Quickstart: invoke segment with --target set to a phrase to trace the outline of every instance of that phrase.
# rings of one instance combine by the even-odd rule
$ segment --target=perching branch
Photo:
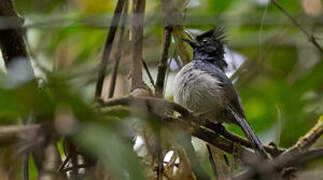
[[[242,152],[246,153],[250,155],[252,153],[242,146],[251,147],[251,143],[247,140],[224,130],[220,130],[216,132],[212,129],[206,128],[194,123],[195,122],[201,122],[201,118],[193,116],[192,112],[191,112],[182,106],[171,101],[166,100],[158,98],[150,97],[137,97],[129,96],[120,98],[112,99],[108,101],[101,105],[101,107],[105,107],[114,106],[118,105],[131,106],[144,109],[150,112],[158,115],[166,121],[173,123],[179,122],[178,126],[179,126],[186,130],[191,134],[216,146],[225,151],[229,153],[233,153],[233,149],[236,148],[238,152]],[[275,156],[278,152],[282,152],[282,149],[277,149],[271,146],[264,146],[265,150],[269,153]],[[180,113],[182,117],[177,118],[166,116],[167,113],[174,111]],[[222,134],[225,138],[221,137]]]
[[[236,177],[238,178],[236,179],[244,179],[246,180],[251,178],[256,175],[256,173],[260,172],[262,174],[266,175],[266,173],[274,172],[274,170],[279,169],[277,170],[287,167],[291,165],[296,165],[296,163],[305,162],[307,162],[317,158],[323,156],[323,149],[313,150],[308,150],[323,133],[323,118],[321,117],[320,117],[317,123],[306,135],[299,139],[295,145],[291,147],[281,154],[271,162],[270,162],[263,164],[259,167],[258,168],[258,172],[255,171],[255,169],[249,169],[245,172]]]
[[[207,127],[215,132],[232,141],[247,147],[249,148],[253,148],[253,143],[248,140],[239,136],[228,131],[220,124],[216,124],[212,122],[208,121],[207,121],[205,125]],[[277,156],[285,151],[286,149],[276,147],[276,146],[269,145],[265,145],[264,148],[267,153],[274,157]]]
[[[314,35],[306,30],[305,29],[305,28],[300,25],[294,17],[287,12],[276,0],[271,0],[272,3],[284,14],[288,17],[293,24],[297,27],[307,36],[309,41],[313,43],[314,46],[318,48],[322,53],[323,51],[323,49],[317,41]]]
[[[275,179],[279,177],[279,171],[284,168],[291,166],[295,166],[302,165],[305,163],[312,161],[319,158],[323,158],[323,149],[313,149],[315,150],[311,150],[304,152],[299,152],[296,154],[291,155],[293,156],[287,156],[285,155],[275,159],[274,160],[263,163],[259,163],[257,164],[257,168],[250,168],[246,171],[234,177],[233,179],[238,180],[248,180],[253,178],[258,173],[267,177],[270,179]]]
[[[106,72],[106,65],[107,67],[109,57],[111,53],[112,46],[115,36],[118,24],[119,24],[120,16],[122,9],[126,0],[118,0],[114,13],[111,23],[109,33],[106,40],[103,54],[99,67],[98,79],[97,81],[95,94],[95,98],[99,98],[101,95]]]

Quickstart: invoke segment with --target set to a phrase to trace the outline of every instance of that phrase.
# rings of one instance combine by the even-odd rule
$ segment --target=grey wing
[[[241,102],[240,98],[231,81],[224,75],[222,76],[221,77],[221,81],[224,83],[221,83],[221,87],[223,91],[223,95],[225,96],[227,102],[228,108],[235,112],[239,117],[245,119],[245,115]]]
[[[245,119],[246,118],[245,115],[241,102],[240,98],[234,87],[231,82],[228,85],[227,83],[226,90],[229,100],[230,104],[230,108],[240,116],[240,117]]]

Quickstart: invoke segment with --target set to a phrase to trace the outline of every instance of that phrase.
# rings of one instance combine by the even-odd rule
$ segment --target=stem
[[[106,65],[107,67],[109,57],[111,53],[112,46],[115,36],[118,24],[119,24],[120,16],[122,9],[123,6],[125,2],[125,0],[118,0],[114,13],[110,26],[109,34],[108,35],[106,40],[103,54],[99,67],[98,79],[96,87],[95,96],[95,98],[100,98],[101,95],[106,72]]]
[[[132,12],[131,25],[131,38],[133,43],[132,52],[132,61],[133,65],[132,70],[132,84],[131,89],[133,90],[137,88],[143,87],[142,72],[142,67],[143,47],[143,35],[144,27],[143,29],[144,21],[145,1],[146,0],[133,0]]]
[[[116,83],[117,74],[120,61],[122,49],[123,42],[124,40],[123,36],[125,29],[127,17],[128,7],[128,0],[126,0],[125,4],[124,4],[122,16],[121,23],[121,28],[119,33],[117,49],[115,57],[116,57],[111,79],[111,83],[109,91],[108,98],[112,98],[114,94]]]

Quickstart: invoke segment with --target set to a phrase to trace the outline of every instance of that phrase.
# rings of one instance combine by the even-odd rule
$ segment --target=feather
[[[254,147],[253,147],[257,152],[258,153],[263,157],[267,159],[268,157],[263,147],[261,142],[255,134],[252,128],[248,123],[245,118],[241,118],[233,109],[229,107],[229,110],[235,118],[236,121],[239,126],[240,126],[247,137],[253,144]]]

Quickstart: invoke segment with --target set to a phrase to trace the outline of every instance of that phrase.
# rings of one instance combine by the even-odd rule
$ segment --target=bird
[[[226,76],[225,71],[228,65],[224,58],[225,51],[224,46],[226,42],[226,35],[224,29],[216,27],[199,35],[194,40],[182,39],[192,47],[193,51],[193,60],[186,65],[175,75],[173,92],[175,102],[183,106],[204,119],[205,119],[218,124],[226,123],[239,125],[247,138],[252,142],[254,151],[261,157],[267,158],[267,155],[261,142],[254,132],[252,128],[247,121],[241,102],[240,98],[230,79]]]

